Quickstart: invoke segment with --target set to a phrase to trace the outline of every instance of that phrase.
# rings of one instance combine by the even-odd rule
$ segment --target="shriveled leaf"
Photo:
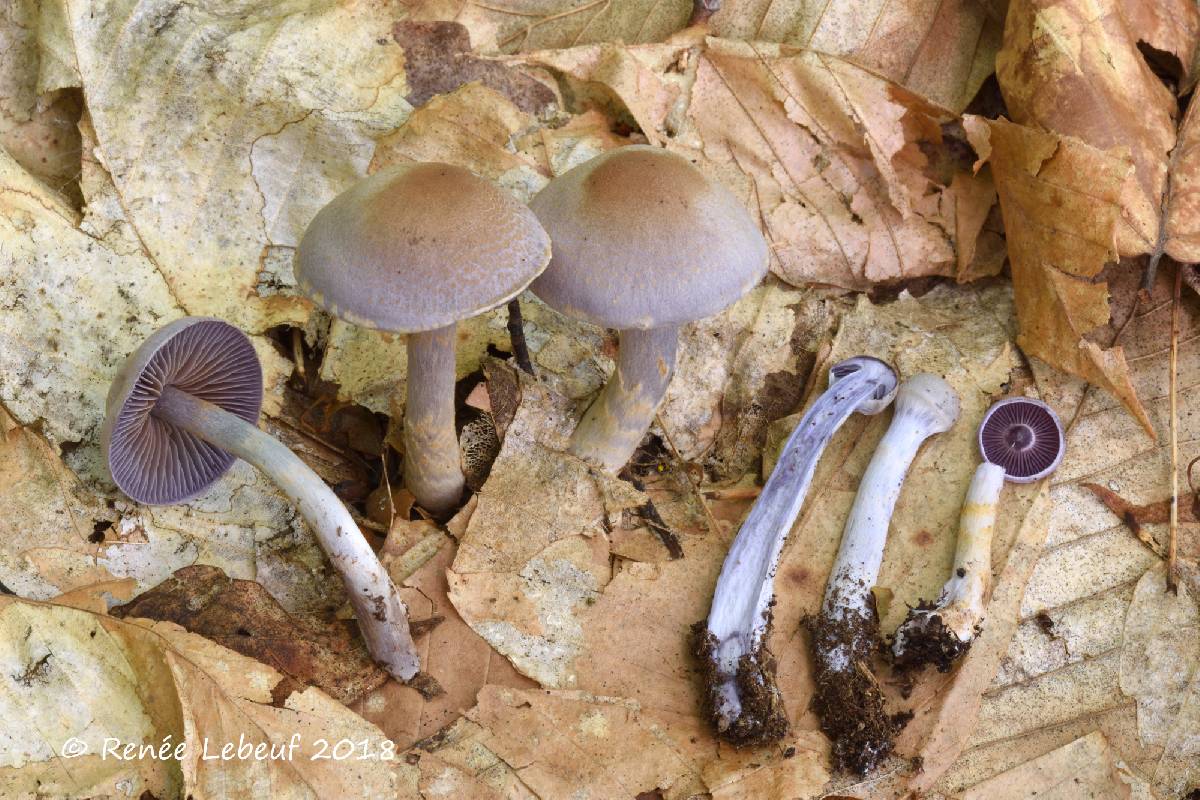
[[[1132,383],[1122,347],[1105,348],[1086,337],[1110,320],[1107,284],[1095,280],[1107,262],[1115,260],[1117,231],[1124,201],[1123,187],[1133,167],[1129,159],[1090,146],[1081,141],[998,120],[967,117],[965,124],[977,153],[991,165],[1004,217],[1020,333],[1017,341],[1025,353],[1104,388],[1119,398],[1152,438],[1157,435]]]

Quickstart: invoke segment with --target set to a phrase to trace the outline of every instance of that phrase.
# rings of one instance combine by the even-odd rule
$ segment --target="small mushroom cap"
[[[150,505],[175,504],[199,495],[221,477],[236,460],[234,456],[150,414],[164,387],[171,386],[214,404],[255,425],[262,405],[263,384],[260,364],[251,342],[243,332],[219,319],[190,317],[177,320],[156,331],[130,356],[114,380],[107,397],[107,413],[101,433],[103,456],[115,483],[131,500]]]
[[[999,401],[988,410],[979,428],[979,447],[984,460],[1004,468],[1006,480],[1018,483],[1030,483],[1041,479],[1057,469],[1065,453],[1065,439],[1062,426],[1056,413],[1046,403],[1030,398],[1019,397]]]
[[[727,189],[705,177],[688,159],[658,148],[640,145],[611,150],[557,177],[532,199],[530,205],[554,241],[551,265],[530,287],[537,296],[561,312],[608,328],[643,329],[682,324],[718,313],[756,285],[767,274],[768,246],[749,212]]]
[[[896,395],[898,380],[895,372],[885,361],[869,356],[856,356],[834,364],[830,369],[829,382],[830,386],[856,373],[864,373],[861,377],[877,382],[876,390],[858,407],[857,412],[867,415],[879,414],[892,402]]]
[[[895,399],[895,415],[913,415],[919,417],[931,433],[940,433],[949,430],[957,420],[960,412],[960,402],[957,394],[951,385],[940,377],[929,373],[920,373],[904,381],[900,386]]]
[[[545,267],[550,257],[550,239],[530,210],[501,188],[461,167],[439,163],[408,163],[391,166],[359,181],[321,209],[304,232],[297,255],[296,274],[300,290],[328,312],[358,326],[408,333],[437,329],[501,305],[522,292]]]

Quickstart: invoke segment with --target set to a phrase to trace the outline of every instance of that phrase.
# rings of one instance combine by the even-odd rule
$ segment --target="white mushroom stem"
[[[408,372],[406,386],[406,403],[403,432],[404,452],[404,482],[420,506],[437,515],[455,508],[461,498],[465,480],[463,475],[457,435],[455,429],[455,366],[456,324],[433,330],[409,334],[406,341]]]
[[[330,562],[343,581],[370,653],[393,677],[406,682],[419,672],[419,661],[410,632],[407,609],[392,581],[341,501],[320,478],[288,448],[250,423],[211,403],[167,385],[151,414],[255,466],[277,484],[311,527]]]
[[[840,362],[831,371],[831,386],[812,405],[785,444],[779,460],[731,546],[718,579],[700,651],[708,660],[709,703],[717,732],[740,744],[776,739],[787,731],[781,701],[764,654],[774,588],[773,581],[783,544],[803,504],[819,458],[835,432],[853,412],[876,414],[889,404],[895,389],[895,376],[890,367],[875,359],[863,357]]]
[[[882,697],[870,671],[869,660],[879,641],[878,621],[872,593],[880,569],[889,525],[904,479],[924,440],[951,427],[958,417],[959,402],[951,386],[939,377],[922,373],[903,383],[896,394],[894,418],[873,455],[862,478],[845,525],[842,540],[826,588],[822,609],[811,624],[817,694],[814,705],[825,731],[833,741],[835,763],[839,768],[865,774],[891,751],[894,726],[884,712]]]
[[[675,365],[679,328],[672,326],[642,330],[630,329],[621,331],[616,368],[613,375],[587,410],[574,432],[569,447],[570,452],[615,474],[626,464],[648,429],[670,383]]]
[[[985,461],[975,471],[961,512],[959,532],[951,577],[945,584],[935,607],[912,609],[907,618],[897,631],[893,645],[893,652],[899,664],[909,660],[916,645],[933,637],[941,639],[937,644],[940,651],[951,659],[961,654],[974,639],[982,624],[986,609],[985,600],[990,587],[991,573],[991,550],[999,497],[1005,480],[1005,468]],[[952,635],[956,641],[945,641],[944,634]]]
[[[871,591],[877,580],[891,517],[907,472],[920,447],[926,439],[951,427],[958,416],[958,400],[952,388],[934,375],[920,374],[901,384],[896,397],[894,417],[866,469],[845,525],[842,540],[827,586],[821,613],[837,618],[849,615],[870,616],[874,614]]]

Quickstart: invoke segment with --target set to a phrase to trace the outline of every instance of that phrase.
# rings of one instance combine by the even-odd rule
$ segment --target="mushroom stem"
[[[454,405],[456,324],[407,336],[408,373],[403,434],[405,483],[421,506],[434,514],[440,514],[453,508],[461,499],[464,481],[455,426],[455,410]]]
[[[707,702],[714,725],[721,737],[738,745],[765,743],[782,738],[789,728],[781,696],[774,679],[774,663],[766,648],[774,593],[773,582],[783,544],[803,504],[819,458],[835,432],[853,412],[876,414],[890,402],[897,382],[890,368],[874,358],[856,358],[837,363],[830,372],[830,386],[811,406],[785,444],[778,461],[729,550],[718,579],[706,628],[697,644],[698,655],[703,659],[707,685]]]
[[[627,329],[620,332],[619,352],[614,374],[588,409],[572,435],[569,449],[574,455],[599,465],[609,473],[615,474],[626,464],[647,430],[665,394],[674,370],[678,339],[678,326],[668,326],[648,329]]]
[[[252,464],[273,480],[294,504],[316,535],[319,543],[345,585],[370,653],[391,675],[404,682],[413,678],[419,670],[419,661],[410,632],[407,609],[389,577],[343,504],[317,474],[288,448],[252,424],[211,403],[171,386],[165,386],[151,414]]]
[[[895,727],[884,712],[882,695],[870,669],[870,658],[879,646],[878,620],[872,589],[877,580],[890,521],[906,474],[924,440],[950,428],[958,417],[958,398],[945,380],[923,373],[903,383],[896,396],[894,417],[864,473],[850,511],[819,614],[810,622],[817,689],[813,702],[823,730],[833,742],[834,760],[838,767],[863,774],[876,766],[891,750]]]
[[[982,624],[985,613],[985,598],[991,579],[991,549],[998,502],[1005,479],[1004,467],[984,461],[975,471],[962,509],[952,575],[945,584],[935,606],[912,608],[895,635],[892,649],[897,666],[914,669],[926,663],[935,663],[943,673],[969,648]]]

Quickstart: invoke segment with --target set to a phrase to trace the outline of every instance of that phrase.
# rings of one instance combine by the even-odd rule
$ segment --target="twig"
[[[658,538],[670,556],[671,560],[678,560],[684,556],[684,552],[678,538],[662,518],[652,500],[648,497],[646,503],[636,509],[635,512]],[[639,491],[645,492],[645,484],[627,469],[622,477]]]
[[[656,413],[655,417],[658,424],[663,433],[674,459],[679,465],[692,491],[699,502],[708,522],[711,532],[717,536],[721,536],[721,529],[707,504],[706,497],[688,471],[685,463],[675,445],[668,429],[660,415]]]
[[[513,298],[508,305],[508,317],[507,326],[516,362],[520,369],[530,375],[535,375],[523,329],[523,318],[518,298]]]
[[[296,371],[301,379],[306,379],[306,371],[305,362],[302,344],[302,333],[300,328],[292,328],[292,353]]]
[[[1177,550],[1179,485],[1178,474],[1177,357],[1178,353],[1179,321],[1182,282],[1185,266],[1178,263],[1176,273],[1173,296],[1170,350],[1169,398],[1170,412],[1171,480],[1171,495],[1166,576],[1167,588],[1173,594],[1177,593],[1178,577]]]

